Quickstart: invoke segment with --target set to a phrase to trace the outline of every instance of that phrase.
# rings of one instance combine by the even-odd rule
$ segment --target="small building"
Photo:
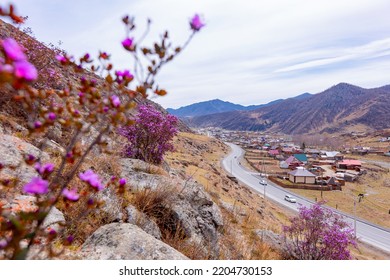
[[[308,160],[307,156],[305,155],[307,154],[294,154],[293,156],[298,160],[304,164],[307,164]]]
[[[280,151],[276,149],[274,150],[269,150],[268,154],[270,155],[268,156],[275,157],[281,153],[278,152]]]
[[[353,170],[360,169],[361,167],[361,161],[357,160],[353,160],[349,159],[348,160],[344,160],[337,163],[337,168],[342,169]]]
[[[298,168],[288,173],[289,175],[289,180],[294,183],[313,184],[315,184],[315,181],[316,175],[315,175],[307,170],[303,167],[296,167]]]
[[[290,147],[284,147],[282,150],[283,153],[288,154],[293,154],[294,152],[294,148]]]
[[[305,148],[305,153],[313,156],[319,156],[321,153],[321,151],[316,149],[307,148],[306,150]]]
[[[305,165],[304,164],[304,163],[300,161],[300,160],[293,156],[288,157],[285,161],[289,166],[289,168],[293,169],[299,166]]]
[[[327,184],[328,186],[337,187],[341,185],[338,180],[334,177],[331,177],[327,182]]]

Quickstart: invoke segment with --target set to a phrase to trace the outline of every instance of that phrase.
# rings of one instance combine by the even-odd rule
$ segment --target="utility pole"
[[[354,233],[356,239],[356,201],[354,197]]]

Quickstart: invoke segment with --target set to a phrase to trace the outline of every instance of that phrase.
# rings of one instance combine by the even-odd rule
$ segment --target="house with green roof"
[[[293,156],[298,160],[303,163],[306,164],[307,164],[308,160],[306,154],[294,154]]]

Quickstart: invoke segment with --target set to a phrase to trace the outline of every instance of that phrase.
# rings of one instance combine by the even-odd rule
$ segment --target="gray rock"
[[[83,146],[86,146],[91,144],[96,138],[99,134],[99,131],[93,126],[89,126],[89,124],[88,123],[84,123],[82,129],[84,133],[81,134],[81,138],[80,141]]]
[[[275,233],[273,231],[267,230],[255,230],[256,235],[265,243],[266,243],[273,248],[278,250],[280,251],[284,251],[285,249],[285,241],[283,236]]]
[[[191,243],[197,244],[205,250],[210,249],[210,252],[205,252],[213,257],[217,258],[219,254],[219,245],[218,247],[219,232],[223,226],[223,219],[219,208],[212,200],[209,194],[204,190],[203,186],[193,181],[183,180],[178,177],[174,178],[170,177],[142,172],[147,166],[142,166],[142,162],[130,159],[121,160],[122,169],[121,176],[127,179],[127,185],[132,191],[141,190],[147,188],[154,190],[161,188],[165,189],[171,193],[167,207],[171,213],[173,221],[184,230],[185,235]]]
[[[38,175],[34,168],[24,163],[24,158],[28,155],[32,155],[43,162],[47,162],[49,159],[48,153],[43,152],[34,146],[24,141],[19,138],[9,135],[0,134],[0,156],[1,154],[0,163],[5,167],[0,171],[0,175],[8,177],[13,177],[18,178],[21,183],[26,183],[30,181],[32,177],[34,177]],[[13,167],[18,167],[14,170]]]
[[[177,260],[186,260],[188,258],[171,247],[150,235],[136,226],[128,223],[113,223],[101,227],[88,238],[82,246],[79,254],[81,258],[93,260]]]
[[[223,219],[219,208],[212,200],[210,196],[206,193],[201,185],[194,182],[182,182],[181,187],[181,191],[174,197],[174,201],[172,205],[172,209],[183,228],[187,237],[195,243],[197,243],[211,250],[209,253],[214,257],[218,257],[219,253],[218,238],[219,240],[219,232],[223,226]]]
[[[142,173],[160,175],[168,176],[168,172],[162,168],[162,167],[151,164],[138,159],[124,158],[120,160],[120,163],[122,167],[122,171],[126,174]]]
[[[104,213],[104,215],[106,223],[118,222],[123,220],[122,206],[122,202],[123,198],[119,197],[118,196],[115,191],[111,188],[106,188],[102,191],[97,193],[97,199],[103,202],[103,206],[98,209],[98,211],[100,211]]]
[[[157,224],[152,220],[145,214],[137,210],[133,205],[129,205],[126,209],[127,215],[127,222],[131,224],[137,225],[139,227],[147,233],[155,237],[156,238],[161,240],[161,232]]]
[[[55,207],[53,207],[47,216],[42,225],[42,228],[49,229],[53,229],[57,232],[59,232],[61,228],[61,226],[65,224],[66,221],[64,216],[62,212],[60,211]]]

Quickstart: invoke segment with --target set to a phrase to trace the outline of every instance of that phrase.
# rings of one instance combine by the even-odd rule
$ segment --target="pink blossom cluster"
[[[1,43],[3,50],[4,58],[0,58],[0,73],[5,74],[10,74],[14,75],[18,79],[28,81],[32,81],[37,79],[38,75],[36,68],[31,63],[27,61],[27,58],[22,48],[14,39],[10,38],[5,38]]]
[[[353,231],[347,223],[343,220],[341,216],[336,214],[330,210],[323,208],[320,202],[310,207],[301,206],[299,209],[299,215],[290,220],[291,225],[282,227],[287,240],[286,245],[289,254],[298,259],[307,260],[340,260],[351,259],[349,246],[357,247],[357,243]]]
[[[169,151],[173,151],[173,146],[171,142],[173,138],[177,133],[177,129],[176,127],[178,120],[175,116],[169,115],[164,115],[153,107],[149,105],[139,106],[139,111],[136,117],[134,125],[120,129],[120,133],[127,138],[128,142],[125,152],[126,156],[143,160],[151,163],[158,164],[162,162],[164,154]]]
[[[80,172],[79,177],[82,181],[87,182],[87,183],[98,191],[99,191],[105,188],[104,187],[98,175],[90,169],[89,169],[83,173],[81,173]]]

